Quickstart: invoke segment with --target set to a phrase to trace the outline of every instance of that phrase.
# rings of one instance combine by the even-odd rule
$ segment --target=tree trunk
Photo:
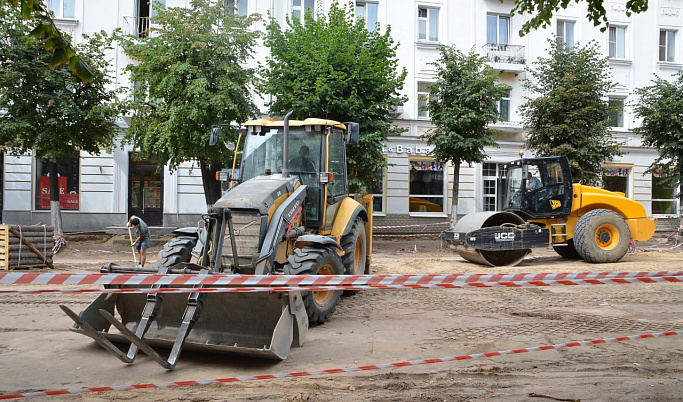
[[[47,161],[48,165],[50,188],[50,196],[51,218],[52,225],[54,228],[54,234],[62,236],[63,234],[63,229],[61,211],[59,199],[60,191],[58,181],[58,167],[56,162]]]
[[[451,228],[454,227],[457,220],[458,201],[459,191],[459,171],[461,163],[459,160],[453,162],[454,175],[453,178],[452,200],[451,213]]]
[[[216,180],[216,172],[221,170],[223,167],[223,163],[217,162],[209,164],[207,161],[202,159],[200,162],[200,170],[201,170],[203,186],[207,207],[211,207],[222,195],[220,181]]]

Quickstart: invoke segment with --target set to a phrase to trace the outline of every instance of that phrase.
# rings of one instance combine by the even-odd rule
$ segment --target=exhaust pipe
[[[289,144],[288,138],[289,136],[289,120],[294,111],[290,111],[285,115],[284,120],[284,127],[283,150],[283,160],[282,175],[285,179],[290,176],[289,165],[288,167]]]

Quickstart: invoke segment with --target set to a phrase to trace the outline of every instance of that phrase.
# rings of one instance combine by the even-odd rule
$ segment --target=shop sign
[[[420,155],[428,155],[434,148],[427,146],[413,146],[395,145],[393,146],[384,146],[382,150],[383,154],[392,153],[397,154]]]
[[[67,183],[67,177],[58,177],[60,209],[70,210],[79,209],[79,194],[75,193],[66,193]],[[39,194],[39,209],[50,209],[50,191],[49,176],[41,176],[39,180],[40,193]]]

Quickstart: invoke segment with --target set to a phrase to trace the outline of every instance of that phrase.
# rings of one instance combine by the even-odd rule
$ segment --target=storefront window
[[[60,208],[64,210],[79,210],[79,158],[61,157],[58,161],[58,179]],[[35,210],[50,210],[50,195],[49,164],[40,160],[36,160],[36,179]]]
[[[380,167],[380,178],[377,180],[373,180],[371,184],[369,193],[373,195],[373,212],[384,212],[384,189],[385,169]]]
[[[410,159],[409,212],[444,212],[444,180],[443,167],[442,163],[426,159]]]
[[[483,163],[482,166],[483,190],[483,211],[495,211],[503,209],[499,207],[502,202],[498,185],[498,177],[505,177],[505,164],[489,163]]]
[[[603,166],[602,179],[602,188],[609,191],[624,193],[626,197],[629,197],[629,180],[631,169],[630,167],[607,166]]]
[[[652,174],[652,213],[655,214],[674,215],[678,213],[678,199],[676,198],[677,192],[673,185],[669,184],[666,180],[667,177],[665,173],[655,170]]]

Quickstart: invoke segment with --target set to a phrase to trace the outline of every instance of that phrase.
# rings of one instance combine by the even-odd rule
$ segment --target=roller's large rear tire
[[[582,258],[576,249],[574,242],[574,239],[569,239],[566,246],[553,246],[554,251],[563,258],[568,259],[574,259],[574,260]]]
[[[186,262],[190,262],[192,256],[191,253],[192,249],[196,246],[198,240],[196,237],[184,236],[179,236],[166,243],[161,251],[159,252],[156,263],[156,268],[167,267],[171,267],[179,263]]]
[[[587,213],[580,218],[575,228],[574,235],[574,242],[577,250],[581,257],[588,262],[595,263],[607,263],[619,261],[627,252],[630,242],[630,229],[624,219],[618,214],[612,211],[605,209],[597,209]]]
[[[368,274],[367,259],[367,244],[364,223],[362,219],[357,218],[353,225],[352,229],[349,234],[345,235],[341,240],[341,245],[345,253],[342,259],[345,275],[363,275]],[[344,295],[351,295],[359,293],[355,290],[344,291]]]
[[[287,275],[343,275],[343,269],[342,260],[335,250],[330,248],[319,248],[306,246],[299,249],[295,249],[293,254],[288,258],[288,264],[285,265],[284,272]],[[302,300],[305,305],[310,325],[322,324],[327,321],[334,312],[340,300],[342,291],[316,291],[314,292],[302,292]]]

